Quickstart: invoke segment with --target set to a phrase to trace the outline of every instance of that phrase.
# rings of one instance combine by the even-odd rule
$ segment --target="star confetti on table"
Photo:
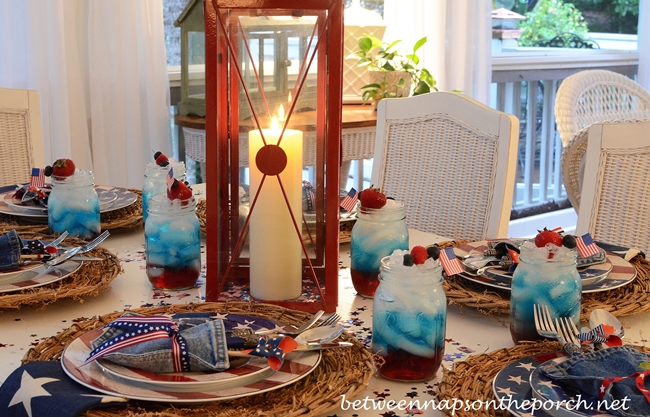
[[[404,395],[407,397],[413,398],[418,396],[418,393],[416,391],[412,391],[407,393]],[[415,389],[414,387],[413,389]]]

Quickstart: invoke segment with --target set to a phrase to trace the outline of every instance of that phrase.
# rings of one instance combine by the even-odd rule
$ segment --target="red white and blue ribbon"
[[[459,260],[456,256],[452,248],[446,248],[441,250],[439,259],[442,266],[448,276],[465,272]]]
[[[350,189],[350,190],[343,200],[341,201],[340,206],[341,207],[347,211],[350,212],[356,207],[356,204],[358,200],[358,195],[357,191],[353,188]]]
[[[600,324],[592,329],[588,332],[584,333],[580,333],[576,336],[583,342],[588,343],[605,343],[614,332],[614,327],[610,325],[606,325]]]
[[[600,252],[600,248],[596,245],[589,233],[586,233],[584,236],[576,237],[577,245],[577,249],[580,254],[583,258],[598,254]]]
[[[171,190],[171,188],[174,183],[174,176],[173,169],[170,167],[169,171],[166,178],[167,189],[170,190]]]
[[[172,320],[166,317],[158,316],[126,316],[118,319],[105,326],[106,327],[124,330],[124,332],[104,342],[91,351],[87,359],[81,366],[83,366],[106,355],[134,345],[154,340],[169,338],[171,339],[171,352],[173,360],[174,372],[186,372],[190,371],[189,359],[186,341],[178,332],[179,328]]]
[[[603,379],[603,380],[599,389],[598,394],[599,399],[602,400],[609,386],[614,383],[630,378],[634,378],[636,387],[644,396],[646,400],[650,403],[650,391],[645,386],[645,378],[650,376],[650,372],[646,371],[641,372],[636,372],[631,375],[623,377],[612,377]]]
[[[32,186],[40,189],[44,187],[45,183],[44,174],[44,170],[41,168],[32,168],[31,180],[30,181],[30,186]]]
[[[264,357],[268,358],[269,366],[274,370],[279,370],[284,362],[284,356],[294,350],[299,345],[292,337],[276,337],[268,339],[261,335],[256,348],[242,351],[245,353],[256,356]]]

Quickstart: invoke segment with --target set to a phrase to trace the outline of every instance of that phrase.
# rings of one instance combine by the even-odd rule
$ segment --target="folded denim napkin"
[[[73,417],[83,414],[86,410],[109,407],[125,407],[128,400],[124,398],[101,394],[76,382],[65,374],[59,361],[36,361],[25,364],[13,371],[0,387],[0,416],[7,417]]]
[[[650,356],[629,346],[621,346],[604,349],[587,354],[575,356],[561,363],[549,362],[540,366],[540,372],[558,384],[571,387],[604,401],[606,406],[619,405],[606,410],[610,413],[625,417],[650,417],[650,383],[645,382],[647,374],[650,378]]]
[[[86,363],[101,358],[126,366],[154,372],[222,371],[229,368],[228,349],[225,328],[222,320],[210,320],[197,325],[186,325],[181,322],[175,322],[165,316],[143,316],[126,312],[122,317],[108,324],[105,332],[91,343],[92,351]]]
[[[20,267],[22,242],[20,238],[15,230],[11,230],[0,237],[0,271],[16,269]]]
[[[599,247],[606,251],[617,255],[628,261],[640,254],[644,259],[646,254],[639,249],[635,248],[631,248],[598,241],[596,242]]]

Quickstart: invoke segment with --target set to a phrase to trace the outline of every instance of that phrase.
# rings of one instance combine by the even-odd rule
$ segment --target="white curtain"
[[[639,64],[638,67],[638,81],[645,89],[650,90],[650,4],[646,1],[640,1],[639,4],[638,39]]]
[[[169,90],[166,65],[162,0],[0,0],[0,87],[37,90],[40,97],[45,159],[48,164],[59,158],[72,158],[79,168],[94,171],[96,184],[142,188],[144,165],[152,161],[152,150],[169,151]]]
[[[488,105],[491,79],[491,18],[492,2],[488,0],[385,0],[384,9],[384,19],[387,25],[384,41],[390,42],[402,38],[401,47],[405,49],[411,48],[418,39],[427,35],[427,42],[418,53],[423,66],[429,70],[437,80],[439,91],[458,90]]]

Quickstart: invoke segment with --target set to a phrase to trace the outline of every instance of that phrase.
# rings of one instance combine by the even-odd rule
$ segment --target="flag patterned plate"
[[[617,255],[607,252],[605,263],[582,268],[578,270],[583,282],[583,293],[588,293],[606,291],[620,287],[633,281],[636,276],[636,270],[633,265]],[[512,277],[512,273],[496,268],[488,270],[484,275],[476,276],[462,273],[458,275],[465,279],[487,286],[507,291],[510,291]],[[454,251],[461,260],[464,256],[471,254],[482,254],[487,247],[487,241],[480,241],[463,244],[454,248]]]
[[[102,330],[96,329],[79,337],[66,347],[61,358],[62,367],[66,374],[76,381],[85,386],[99,392],[110,395],[115,395],[137,400],[166,402],[167,403],[201,403],[233,399],[262,393],[274,390],[296,382],[315,370],[321,359],[321,351],[297,352],[291,352],[285,359],[284,363],[280,369],[259,380],[255,377],[250,379],[243,377],[231,385],[225,385],[219,389],[210,389],[204,388],[185,391],[165,391],[159,387],[140,384],[136,385],[127,381],[116,379],[104,372],[101,367],[96,361],[84,366],[80,367],[90,352],[90,341],[95,339]]]
[[[543,402],[548,401],[561,406],[550,409],[547,413],[553,416],[564,417],[607,416],[614,416],[604,410],[598,410],[597,407],[599,400],[579,390],[568,387],[563,387],[555,383],[543,374],[538,366],[530,375],[529,382],[533,397]],[[567,357],[559,357],[550,360],[557,363],[565,361]],[[567,403],[571,407],[566,407]]]
[[[37,268],[17,274],[12,277],[4,278],[0,281],[0,293],[5,293],[18,291],[29,288],[37,287],[59,281],[67,277],[81,267],[82,262],[76,261],[68,261],[52,267],[49,271],[45,272],[46,267],[41,264]]]
[[[100,204],[100,213],[104,213],[126,207],[132,204],[136,201],[137,197],[134,193],[126,189],[108,186],[95,186],[97,192]],[[22,205],[19,198],[13,198],[15,188],[10,191],[3,194],[2,198],[5,204],[0,206],[0,213],[32,218],[47,219],[47,209],[34,206],[30,206]],[[4,186],[0,191],[4,192]]]
[[[492,387],[498,404],[500,400],[504,406],[509,406],[507,410],[514,416],[522,416],[549,417],[552,415],[542,410],[537,410],[532,414],[529,404],[533,399],[533,393],[529,381],[531,375],[536,368],[543,363],[558,357],[564,356],[564,352],[551,352],[525,357],[509,364],[502,369],[496,376],[493,381]]]
[[[100,359],[99,361],[103,371],[127,384],[149,387],[154,387],[168,391],[182,391],[207,389],[212,390],[241,385],[242,381],[252,382],[264,379],[273,373],[266,358],[257,357],[253,359],[247,358],[230,358],[230,369],[220,372],[201,372],[155,373],[119,365],[108,360]],[[207,319],[222,319],[227,333],[238,330],[262,330],[273,329],[282,325],[274,321],[254,316],[231,314],[220,314],[216,313]]]
[[[25,274],[30,271],[34,271],[24,277],[20,277],[21,280],[29,276],[34,277],[36,272],[34,270],[39,268],[44,265],[40,262],[35,262],[25,265],[21,265],[15,269],[0,271],[0,285],[15,282],[17,278],[21,275]]]

